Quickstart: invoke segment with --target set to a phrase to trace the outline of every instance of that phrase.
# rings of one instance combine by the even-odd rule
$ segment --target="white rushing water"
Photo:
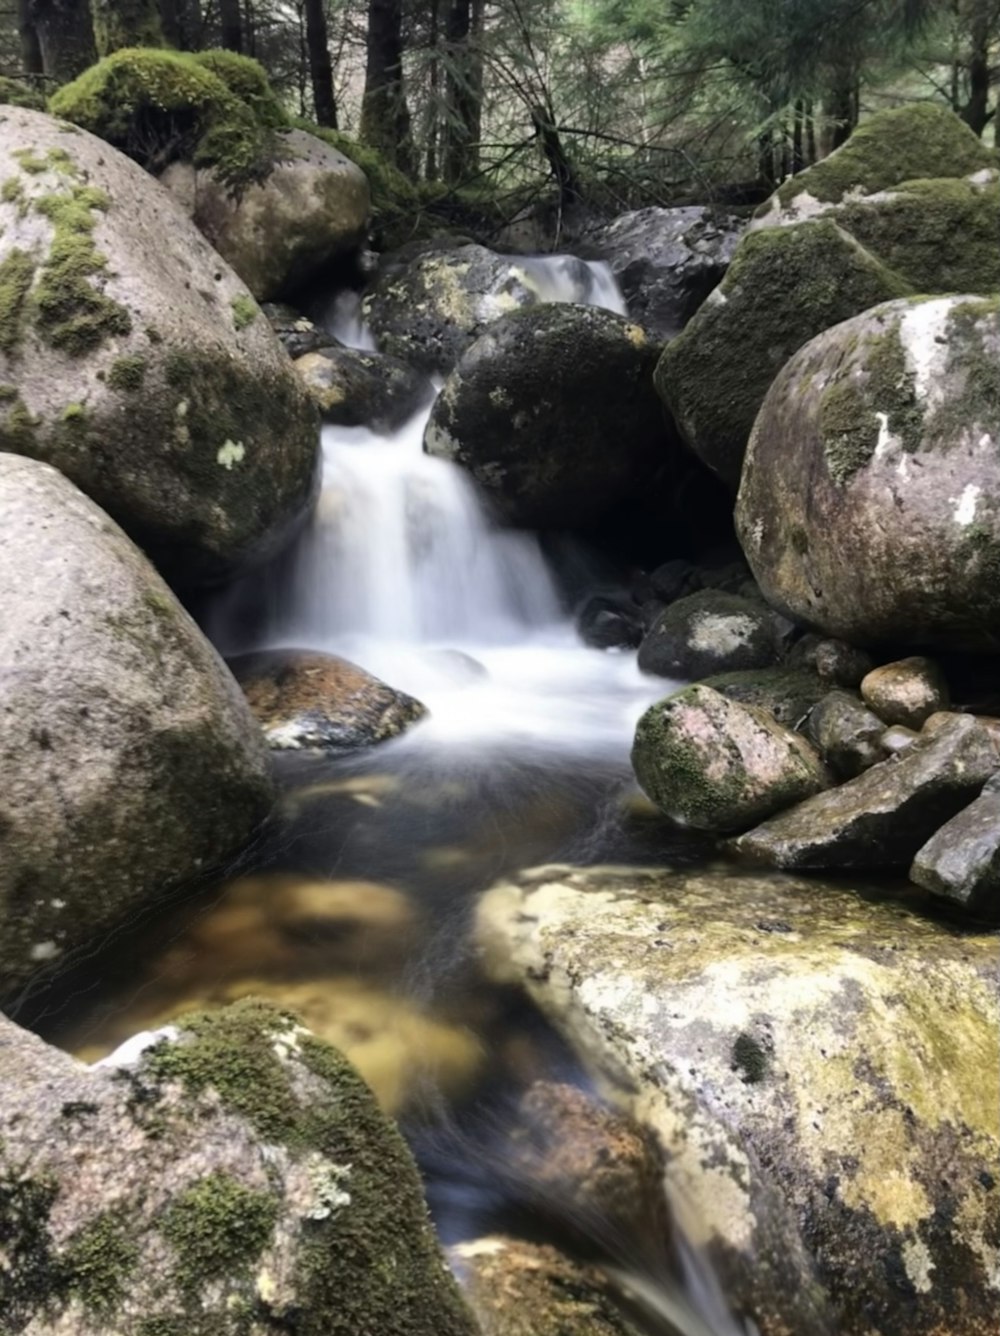
[[[458,465],[423,454],[422,441],[430,404],[392,436],[380,436],[364,428],[323,427],[323,487],[316,514],[271,613],[263,645],[317,648],[341,654],[429,705],[430,719],[418,729],[422,743],[510,739],[525,745],[624,756],[635,718],[663,689],[639,674],[633,654],[604,653],[582,646],[534,535],[498,527],[468,476]],[[587,302],[623,313],[624,301],[608,265],[556,256],[516,259],[542,300]],[[370,349],[372,340],[350,295],[338,297],[326,321],[344,343]],[[228,652],[264,647],[234,640],[232,633],[213,625],[213,632]]]

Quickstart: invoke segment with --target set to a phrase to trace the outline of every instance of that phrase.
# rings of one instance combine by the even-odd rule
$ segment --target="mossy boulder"
[[[674,602],[661,613],[645,636],[639,650],[638,663],[641,670],[668,678],[691,680],[707,677],[711,674],[771,667],[777,662],[779,651],[777,619],[765,604],[718,590],[702,590]]]
[[[736,510],[738,536],[767,601],[794,619],[854,643],[995,650],[1000,644],[1000,452],[1000,307],[997,300],[958,296],[900,301],[883,305],[820,335],[790,360],[769,392],[753,431]]]
[[[636,495],[659,462],[678,449],[669,436],[651,379],[658,349],[639,327],[612,313],[595,307],[557,303],[518,313],[496,323],[466,351],[437,398],[424,436],[427,453],[459,463],[469,471],[490,499],[512,522],[538,527],[572,527],[590,521],[630,494]]]
[[[94,941],[177,886],[210,870],[238,850],[269,810],[272,792],[259,732],[238,687],[217,655],[147,561],[105,514],[49,465],[0,453],[0,712],[5,721],[0,744],[4,780],[0,802],[0,995],[9,996],[37,972]]]
[[[308,510],[315,482],[318,420],[300,381],[246,288],[155,181],[104,142],[53,118],[25,109],[10,109],[0,128],[0,448],[52,462],[99,503],[175,580],[190,583],[218,580],[269,556],[286,542]]]
[[[434,1241],[413,1160],[359,1077],[339,1053],[306,1031],[293,1017],[263,1003],[245,1002],[212,1016],[194,1015],[108,1064],[89,1069],[0,1017],[0,1212],[10,1284],[0,1289],[0,1322],[5,1330],[52,1336],[92,1332],[128,1332],[140,1336],[180,1334],[346,1336],[373,1330],[388,1336],[473,1336],[476,1330]]]
[[[433,398],[434,391],[430,380],[408,364],[388,355],[335,345],[328,345],[295,359],[295,367],[324,422],[345,426],[364,426],[386,435],[398,429]]]
[[[826,788],[830,780],[818,756],[802,736],[786,728],[767,712],[731,700],[704,684],[696,684],[673,694],[649,708],[637,724],[631,760],[641,788],[656,806],[676,823],[711,832],[725,832],[743,829]]]
[[[703,678],[702,683],[734,701],[764,710],[788,728],[801,732],[811,710],[829,689],[827,683],[814,671],[806,667],[788,665],[770,668],[732,671]]]
[[[270,301],[289,297],[321,278],[331,265],[356,250],[366,235],[370,203],[368,183],[362,171],[335,148],[297,128],[274,133],[274,162],[264,179],[251,182],[235,194],[219,168],[175,161],[160,178],[211,243],[240,276],[258,301]]]
[[[787,228],[767,228],[744,237],[722,283],[709,297],[683,333],[667,345],[656,369],[656,386],[685,440],[699,457],[734,489],[738,486],[747,440],[768,388],[789,357],[817,334],[879,303],[911,292],[910,285],[867,251],[830,219]]]
[[[941,104],[927,102],[891,109],[872,115],[857,128],[843,147],[807,170],[789,178],[754,216],[769,223],[789,217],[799,220],[812,216],[819,206],[891,189],[899,184],[920,179],[962,177],[997,167],[996,154],[953,112]]]
[[[989,1336],[995,1329],[997,1286],[993,1240],[1000,1229],[998,1092],[1000,1085],[1000,954],[995,933],[973,933],[920,915],[923,893],[862,884],[740,873],[727,869],[547,867],[493,887],[479,903],[477,932],[485,966],[494,981],[521,986],[575,1049],[591,1073],[658,1134],[666,1151],[666,1191],[690,1223],[690,1242],[708,1258],[737,1314],[753,1319],[763,1336],[806,1332],[831,1336]]]

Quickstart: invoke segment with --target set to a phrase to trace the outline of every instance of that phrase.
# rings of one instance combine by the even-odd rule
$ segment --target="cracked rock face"
[[[667,1157],[666,1182],[677,1221],[718,1265],[733,1302],[767,1333],[837,1332],[847,1336],[986,1336],[994,1331],[1000,1288],[997,1245],[1000,1234],[998,1091],[1000,1087],[1000,948],[995,934],[969,934],[916,914],[917,892],[858,894],[841,884],[719,870],[688,871],[550,867],[495,886],[479,903],[478,935],[488,969],[495,980],[521,984],[622,1103],[659,1133]]]

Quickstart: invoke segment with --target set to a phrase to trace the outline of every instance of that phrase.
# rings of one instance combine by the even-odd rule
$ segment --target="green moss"
[[[244,1275],[260,1256],[271,1238],[279,1214],[279,1201],[273,1193],[251,1190],[224,1173],[211,1173],[174,1199],[163,1220],[162,1231],[176,1254],[179,1280],[182,1289],[195,1294],[208,1282],[219,1279],[234,1280]]]
[[[276,142],[271,127],[258,120],[252,108],[233,93],[224,81],[193,54],[151,49],[123,49],[107,57],[52,95],[50,111],[100,136],[155,173],[176,159],[189,159],[198,166],[213,167],[233,191],[266,176],[273,165]]]
[[[904,448],[912,453],[920,447],[924,430],[924,412],[916,397],[914,375],[907,370],[905,353],[898,330],[894,328],[884,333],[861,339],[855,350],[842,361],[820,397],[818,426],[830,477],[842,486],[871,460],[883,429],[900,440]]]
[[[766,710],[786,727],[798,730],[804,723],[809,712],[828,691],[830,687],[823,682],[815,672],[804,668],[778,668],[740,670],[711,676],[703,680],[702,685],[709,686],[732,700]]]
[[[32,148],[14,150],[11,156],[17,160],[22,170],[31,175],[39,175],[48,170],[49,165],[46,159],[38,157]]]
[[[128,1292],[130,1278],[138,1260],[138,1247],[130,1235],[128,1217],[121,1211],[107,1211],[97,1216],[71,1237],[61,1260],[67,1272],[68,1289],[77,1296],[88,1313],[98,1317],[109,1314],[115,1310]]]
[[[247,294],[237,294],[230,303],[233,315],[234,329],[240,331],[252,324],[260,312],[259,308],[255,300]]]
[[[27,455],[34,454],[39,420],[27,408],[19,394],[15,393],[13,398],[5,399],[0,407],[0,450]]]
[[[72,356],[78,356],[91,351],[113,335],[125,335],[132,329],[129,314],[123,306],[105,295],[92,281],[103,276],[107,268],[107,258],[96,249],[93,236],[98,214],[109,207],[109,200],[101,190],[80,184],[73,184],[62,191],[34,199],[33,208],[49,220],[53,228],[53,237],[33,295],[38,332],[46,342]]]
[[[16,386],[9,384],[0,384],[0,403],[9,403],[19,399],[19,391]]]
[[[0,1331],[14,1332],[23,1330],[39,1308],[61,1292],[64,1282],[64,1272],[53,1253],[49,1229],[49,1217],[59,1191],[55,1181],[45,1176],[31,1176],[5,1161],[0,1145],[0,1255],[3,1259],[3,1268],[0,1272]]]
[[[28,298],[36,270],[36,264],[31,255],[14,247],[0,262],[0,351],[9,355],[17,349],[22,341],[28,310]]]
[[[272,89],[263,66],[252,58],[225,49],[213,49],[194,53],[194,59],[222,81],[234,96],[247,105],[261,125],[277,128],[285,126],[290,122]]]
[[[90,0],[95,42],[99,54],[104,57],[119,49],[129,47],[162,47],[164,38],[160,16],[155,0]]]
[[[668,404],[683,435],[699,456],[732,485],[738,484],[743,457],[754,421],[771,382],[793,353],[822,331],[886,300],[911,294],[911,287],[828,219],[789,227],[762,229],[745,236],[716,297],[705,303],[682,334],[668,344],[656,368],[655,379],[659,395]],[[737,356],[733,349],[754,347],[754,357]]]
[[[320,127],[306,120],[298,119],[295,124],[339,151],[365,173],[371,193],[373,235],[382,249],[393,249],[426,233],[426,220],[422,219],[421,200],[417,187],[396,167],[371,146],[361,144],[338,131]]]
[[[785,182],[776,193],[780,203],[787,204],[804,191],[823,202],[839,201],[853,188],[868,193],[884,190],[905,181],[926,178],[966,176],[997,164],[988,147],[949,109],[939,103],[920,103],[877,113],[861,124],[843,147],[819,163]],[[759,212],[767,213],[767,204]]]
[[[63,421],[69,423],[78,423],[84,421],[86,417],[86,411],[84,405],[76,402],[68,404],[64,409],[61,416]]]
[[[732,1067],[741,1072],[743,1081],[748,1084],[756,1084],[763,1080],[767,1073],[768,1065],[768,1055],[759,1042],[751,1035],[741,1032],[734,1041],[732,1055]]]
[[[26,81],[5,76],[0,76],[0,104],[18,106],[41,111],[45,111],[45,99],[39,91]]]
[[[24,194],[24,188],[22,182],[16,177],[10,177],[5,179],[0,189],[0,198],[6,203],[15,203],[22,199]]]
[[[120,392],[134,392],[142,388],[147,368],[147,359],[140,355],[121,356],[113,362],[107,374],[106,380],[109,387]]]
[[[959,303],[950,312],[946,333],[947,353],[946,372],[960,391],[932,409],[925,424],[926,439],[931,444],[946,445],[956,443],[973,432],[976,436],[987,434],[1000,441],[1000,361],[995,353],[997,335],[1000,330],[1000,298],[995,298]]]

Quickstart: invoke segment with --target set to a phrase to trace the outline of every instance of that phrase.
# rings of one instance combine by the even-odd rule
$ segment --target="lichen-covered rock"
[[[277,1008],[249,1001],[212,1016],[191,1016],[146,1048],[137,1043],[113,1065],[89,1069],[0,1018],[0,1211],[9,1284],[0,1289],[0,1323],[5,1331],[41,1336],[81,1336],[85,1333],[209,1333],[216,1336],[300,1332],[304,1336],[353,1336],[368,1330],[391,1336],[473,1336],[475,1328],[435,1245],[415,1168],[397,1133],[379,1112],[367,1088],[343,1057]]]
[[[306,513],[313,493],[317,439],[315,410],[250,294],[158,184],[127,158],[86,132],[31,110],[10,109],[0,125],[0,287],[3,315],[0,339],[0,448],[53,463],[101,506],[174,578],[189,583],[216,580],[267,557],[284,544]]]
[[[841,148],[807,170],[790,177],[756,213],[753,225],[804,220],[826,205],[888,190],[904,182],[935,178],[962,178],[997,165],[989,148],[954,112],[940,104],[924,102],[884,111],[868,118]]]
[[[197,877],[237,851],[269,809],[272,791],[259,734],[239,689],[208,642],[140,552],[102,512],[52,467],[14,455],[0,454],[0,769],[0,995],[10,995],[38,971],[93,941],[179,884]]]
[[[900,754],[879,763],[848,782],[780,813],[735,841],[735,850],[751,859],[786,869],[906,868],[929,836],[970,802],[1000,767],[1000,751],[992,734],[971,715],[953,715],[929,736],[921,736]]]
[[[677,600],[662,612],[645,637],[639,650],[638,663],[642,671],[664,677],[687,680],[700,679],[713,674],[771,667],[778,659],[778,638],[775,616],[764,604],[714,590],[705,590]]]
[[[615,1301],[606,1279],[595,1267],[577,1263],[550,1246],[497,1235],[455,1245],[449,1254],[483,1336],[641,1336],[637,1327],[632,1324]]]
[[[898,301],[881,306],[820,335],[791,359],[775,381],[754,426],[735,514],[742,547],[768,601],[792,618],[855,643],[995,649],[1000,643],[1000,516],[994,498],[1000,486],[1000,399],[996,370],[1000,356],[1000,304],[996,298],[946,297]]]
[[[394,689],[356,665],[334,655],[314,651],[283,649],[262,651],[235,658],[229,663],[271,748],[279,750],[328,749],[354,749],[376,744],[396,736],[427,713],[421,702]]]
[[[996,244],[996,219],[1000,210],[1000,177],[996,170],[985,169],[966,179],[936,179],[908,181],[892,189],[869,195],[850,195],[841,202],[822,204],[815,202],[802,210],[793,206],[757,220],[751,228],[776,225],[791,226],[806,218],[829,218],[920,292],[967,292],[990,294],[1000,289],[1000,249]]]
[[[824,697],[808,715],[807,732],[823,760],[839,779],[850,779],[886,758],[888,753],[882,741],[885,730],[883,721],[863,704],[853,693],[837,689]]]
[[[829,781],[821,762],[805,738],[784,727],[765,711],[733,701],[702,683],[682,690],[649,708],[638,723],[632,753],[632,764],[643,791],[668,817],[681,824],[713,832],[738,831],[823,789]]]
[[[425,373],[446,375],[490,324],[514,311],[540,304],[556,295],[545,288],[542,274],[533,269],[529,261],[497,254],[481,246],[469,244],[455,248],[422,246],[415,255],[405,255],[398,264],[390,257],[372,290],[364,298],[363,311],[380,350],[406,361]],[[566,257],[567,289],[576,291],[578,300],[585,301],[593,290],[593,276],[583,261]]]
[[[435,456],[452,460],[469,470],[484,492],[512,522],[537,527],[574,527],[594,519],[629,494],[636,494],[659,460],[668,458],[672,447],[651,380],[657,351],[639,327],[606,310],[573,304],[547,304],[497,322],[466,351],[435,402],[425,434],[425,451]]]
[[[649,332],[654,339],[664,341],[678,335],[723,276],[746,224],[740,218],[703,207],[646,208],[621,215],[612,221],[587,231],[577,248],[582,255],[608,262],[625,298],[629,316]]]
[[[947,682],[940,666],[933,661],[921,656],[913,656],[903,660],[879,666],[866,675],[860,685],[861,694],[867,705],[888,725],[898,724],[917,730],[934,714],[947,709],[949,698]]]
[[[959,906],[973,918],[1000,924],[1000,785],[994,777],[988,781],[979,797],[940,828],[917,853],[910,870],[910,878],[919,885]]]
[[[694,453],[735,489],[739,482],[743,458],[755,418],[772,381],[790,356],[817,334],[877,304],[910,293],[910,286],[828,219],[789,228],[760,230],[744,237],[721,285],[713,292],[683,333],[666,346],[656,370],[656,387]]]
[[[709,687],[730,699],[765,711],[786,727],[798,732],[803,730],[810,712],[829,690],[828,685],[816,673],[807,668],[791,666],[748,670],[713,675],[703,680],[701,685]]]
[[[407,364],[392,356],[339,346],[326,346],[298,358],[294,365],[325,422],[346,426],[366,426],[377,432],[388,433],[396,430],[432,398],[434,392],[430,380]]]
[[[497,982],[520,984],[590,1066],[663,1139],[668,1193],[696,1246],[705,1246],[737,1311],[754,1318],[761,1333],[840,1333],[844,1336],[989,1336],[1000,1291],[993,1241],[1000,1226],[1000,1193],[994,1188],[1000,1145],[995,1096],[1000,1080],[1000,955],[995,934],[974,935],[918,916],[907,898],[864,886],[862,896],[839,883],[706,871],[546,867],[492,888],[479,904],[477,931],[486,967]]]
[[[274,165],[263,180],[250,183],[235,194],[214,168],[179,162],[169,166],[160,179],[205,236],[242,279],[258,301],[269,301],[289,297],[320,276],[332,263],[360,247],[367,230],[370,208],[369,186],[363,172],[337,149],[300,129],[276,132]]]

